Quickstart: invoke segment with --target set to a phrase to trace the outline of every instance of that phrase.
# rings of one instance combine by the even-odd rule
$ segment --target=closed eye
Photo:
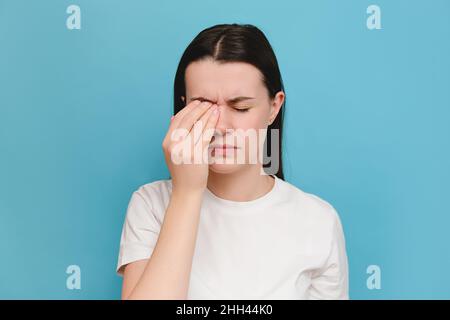
[[[248,108],[240,108],[242,109],[236,108],[232,108],[238,112],[249,112],[247,111],[251,108],[246,107]],[[201,102],[205,102],[205,101],[213,103],[212,101],[204,98],[198,97],[200,98],[190,99],[193,100],[199,100]]]

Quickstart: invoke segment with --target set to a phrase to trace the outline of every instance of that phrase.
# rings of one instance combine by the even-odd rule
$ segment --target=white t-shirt
[[[348,266],[344,234],[340,219],[336,211],[329,203],[314,195],[303,191],[289,183],[273,175],[275,179],[274,187],[265,195],[252,201],[238,202],[220,198],[208,189],[205,190],[201,208],[196,244],[193,260],[187,299],[348,299]],[[172,187],[172,179],[155,181],[141,186],[132,194],[122,231],[117,269],[118,275],[124,275],[121,267],[131,262],[151,257],[170,198]]]

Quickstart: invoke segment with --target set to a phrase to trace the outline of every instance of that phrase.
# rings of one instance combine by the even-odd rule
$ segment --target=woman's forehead
[[[251,64],[240,62],[232,62],[220,63],[209,59],[193,62],[187,67],[185,75],[186,89],[192,96],[206,96],[210,99],[219,94],[226,99],[231,99],[240,96],[257,96],[264,93],[264,84],[262,80],[262,76],[259,70]]]

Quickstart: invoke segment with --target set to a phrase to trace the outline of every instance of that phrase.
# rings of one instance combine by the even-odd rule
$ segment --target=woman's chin
[[[235,163],[228,164],[224,163],[222,164],[218,163],[214,163],[209,165],[209,170],[210,170],[216,173],[225,174],[229,174],[237,171],[243,166]]]

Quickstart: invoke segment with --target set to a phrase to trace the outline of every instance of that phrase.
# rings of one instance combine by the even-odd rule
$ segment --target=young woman
[[[132,194],[122,232],[117,271],[123,278],[122,299],[348,299],[348,267],[343,229],[337,212],[329,203],[284,181],[280,156],[273,172],[267,174],[264,161],[250,161],[256,153],[259,157],[263,152],[263,145],[271,155],[281,154],[281,135],[285,97],[283,84],[276,57],[267,39],[259,29],[251,25],[226,24],[213,26],[200,32],[185,50],[176,73],[174,87],[174,114],[162,146],[166,162],[172,178],[151,182],[140,187]],[[206,155],[200,162],[192,161],[196,150]],[[258,136],[256,140],[243,132],[261,132],[265,134]],[[279,136],[272,138],[270,131],[279,131]]]

